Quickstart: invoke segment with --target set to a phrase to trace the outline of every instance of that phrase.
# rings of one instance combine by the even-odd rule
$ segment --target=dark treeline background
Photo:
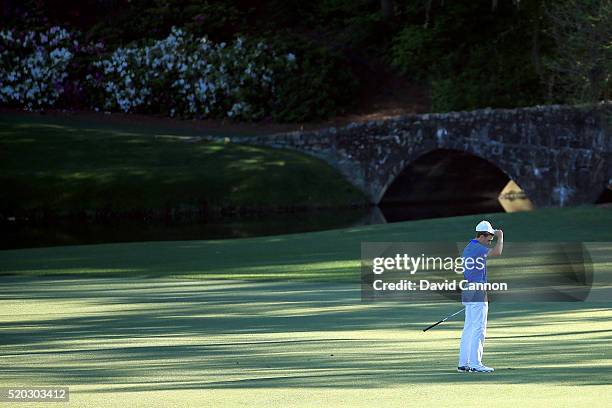
[[[212,1],[192,0],[154,1],[136,0],[90,0],[4,1],[2,5],[3,26],[34,28],[57,24],[79,29],[90,41],[103,41],[109,49],[147,38],[163,38],[174,25],[199,36],[205,35],[215,41],[228,41],[239,35],[252,39],[264,39],[280,50],[297,54],[300,70],[290,88],[294,99],[289,102],[292,114],[283,116],[284,120],[313,120],[334,116],[355,108],[365,99],[389,84],[388,78],[393,77],[422,89],[429,97],[431,111],[463,110],[485,107],[513,107],[549,103],[570,103],[600,100],[609,96],[610,86],[611,37],[610,0],[411,0],[224,0]]]

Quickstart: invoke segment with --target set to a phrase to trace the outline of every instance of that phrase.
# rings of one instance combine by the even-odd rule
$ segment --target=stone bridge
[[[231,142],[244,143],[297,150],[321,158],[340,171],[346,179],[365,193],[373,203],[378,204],[393,181],[412,161],[429,152],[439,149],[448,149],[466,152],[487,160],[499,168],[522,188],[536,207],[557,207],[593,203],[607,186],[612,186],[612,144],[610,130],[612,103],[587,106],[543,106],[515,109],[488,109],[466,112],[414,115],[306,132],[295,132],[265,136],[230,138]]]

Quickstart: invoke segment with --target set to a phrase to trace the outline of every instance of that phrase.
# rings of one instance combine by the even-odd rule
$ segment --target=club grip
[[[423,332],[427,331],[432,328],[440,324],[447,319],[443,319],[445,320],[441,320],[435,323],[424,329],[423,328]]]

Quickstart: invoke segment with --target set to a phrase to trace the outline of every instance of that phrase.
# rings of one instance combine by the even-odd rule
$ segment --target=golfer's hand
[[[503,248],[503,232],[500,228],[500,230],[496,230],[494,233],[497,239],[494,248],[490,249],[488,253],[490,257],[491,256],[499,256],[502,254]]]

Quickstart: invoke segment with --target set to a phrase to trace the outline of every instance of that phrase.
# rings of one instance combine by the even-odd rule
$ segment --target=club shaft
[[[424,329],[423,330],[424,332],[444,322],[450,318],[464,311],[466,309],[462,309],[452,314],[447,316],[441,320],[431,325]]]

